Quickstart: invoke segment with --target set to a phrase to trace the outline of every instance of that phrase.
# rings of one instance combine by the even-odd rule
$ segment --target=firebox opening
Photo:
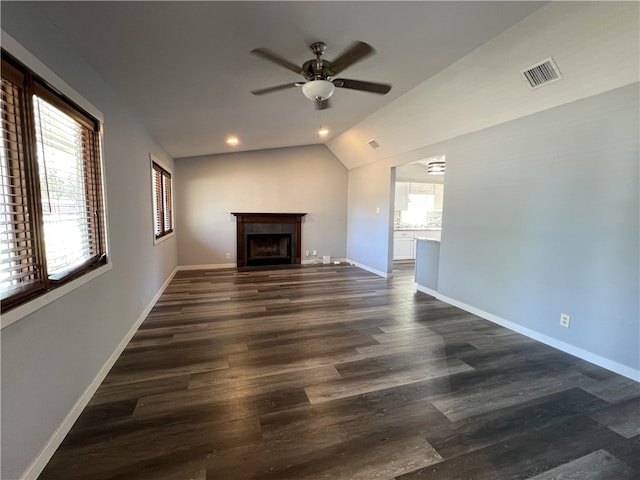
[[[291,234],[247,234],[247,265],[253,266],[264,265],[289,264],[292,263],[291,250]]]

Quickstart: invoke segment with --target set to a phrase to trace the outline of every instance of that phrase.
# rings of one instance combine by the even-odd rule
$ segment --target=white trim
[[[329,264],[327,264],[323,263],[323,259],[321,258],[317,258],[302,260],[301,263],[303,265],[335,265],[334,262],[338,260],[341,264],[344,263],[351,263],[345,258],[331,257],[331,260]]]
[[[434,297],[441,299],[438,292],[436,291],[418,284],[416,284],[416,287],[417,291],[421,292]]]
[[[635,381],[640,382],[640,370],[621,364],[615,361],[601,356],[536,331],[482,310],[422,286],[418,285],[418,291],[434,296],[444,302],[462,309],[466,311],[518,333],[591,363],[621,375]]]
[[[390,278],[393,276],[392,273],[384,272],[381,271],[367,266],[359,263],[347,258],[346,261],[347,262],[362,269],[370,272],[371,273],[375,274],[384,278]]]
[[[178,266],[176,271],[194,270],[217,269],[221,269],[236,268],[236,264],[234,261],[233,263],[217,264],[210,264],[188,265]]]
[[[112,263],[109,263],[89,272],[76,279],[35,298],[32,300],[5,313],[0,316],[0,329],[3,329],[64,296],[112,269]]]
[[[155,238],[155,234],[154,237],[154,246],[159,244],[175,236],[175,230],[170,233],[159,238]]]
[[[187,265],[178,266],[177,271],[192,270],[215,269],[219,269],[236,268],[237,266],[236,261],[231,263],[217,264],[209,264]],[[302,260],[300,265],[318,265],[316,266],[324,265],[321,259],[314,259],[312,260]],[[344,263],[354,263],[344,258],[332,258],[330,265],[334,265],[333,261],[339,260],[341,264]]]
[[[173,180],[173,169],[170,167],[164,162],[158,159],[153,153],[149,152],[149,157],[150,161],[155,163],[157,164],[164,169],[171,175]]]
[[[175,275],[177,267],[169,276],[147,306],[140,315],[89,385],[78,399],[56,430],[50,437],[38,455],[28,467],[20,478],[20,480],[32,480],[37,478],[43,470],[72,427],[115,363],[129,342]]]

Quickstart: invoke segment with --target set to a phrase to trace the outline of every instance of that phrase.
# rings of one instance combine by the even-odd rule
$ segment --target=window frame
[[[174,201],[173,172],[168,166],[156,158],[153,154],[149,153],[151,173],[151,204],[153,244],[156,245],[174,236],[175,232]],[[170,228],[165,228],[164,221],[166,218],[165,211],[161,208],[158,212],[156,209],[158,194],[155,180],[156,172],[160,172],[162,181],[160,183],[161,191],[160,195],[163,205],[168,202],[170,205],[169,219],[170,223]],[[157,218],[159,218],[162,224],[162,230],[160,234],[156,234],[156,230]],[[168,176],[169,183],[169,198],[166,199],[165,180]]]
[[[102,218],[99,253],[91,267],[71,270],[61,281],[49,275],[45,282],[46,287],[36,289],[20,298],[6,299],[2,302],[2,315],[0,325],[2,329],[69,293],[110,270],[112,266],[109,257],[109,246],[108,223],[103,146],[103,128],[104,118],[101,112],[13,39],[3,31],[2,57],[19,70],[25,69],[29,71],[28,75],[39,86],[22,93],[28,102],[23,102],[26,109],[32,108],[32,102],[28,97],[34,93],[49,102],[61,102],[66,113],[72,108],[90,119],[94,128],[96,145],[95,150],[95,167],[101,171],[95,186],[102,191],[97,197],[101,208]],[[41,228],[41,217],[34,222],[34,234],[40,261],[46,261],[41,250],[44,239]],[[28,200],[32,205],[41,202],[40,193],[31,189]],[[33,149],[32,137],[24,142],[28,149]],[[38,164],[37,158],[25,160],[25,164]],[[33,188],[34,177],[32,172],[29,181]],[[36,152],[25,152],[25,157],[29,155],[34,156]],[[44,96],[40,94],[43,90],[49,92]],[[32,119],[33,112],[29,111],[28,116]],[[55,103],[56,108],[60,107],[60,103]]]

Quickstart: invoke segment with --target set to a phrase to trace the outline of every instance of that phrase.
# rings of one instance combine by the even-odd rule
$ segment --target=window
[[[426,225],[426,220],[427,212],[433,209],[434,201],[434,196],[427,194],[408,194],[408,205],[407,210],[401,211],[401,221],[403,224],[414,225]]]
[[[166,236],[173,232],[172,202],[172,190],[171,173],[156,162],[152,160],[152,179],[153,201],[154,227],[154,236],[156,240]]]
[[[2,54],[0,118],[0,296],[2,309],[7,310],[45,293],[107,262],[99,140],[100,123],[65,97],[59,94],[43,80],[3,50]]]

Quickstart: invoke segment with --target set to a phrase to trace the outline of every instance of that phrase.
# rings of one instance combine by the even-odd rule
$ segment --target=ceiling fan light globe
[[[334,92],[335,88],[334,84],[327,80],[312,80],[305,83],[302,87],[302,91],[305,96],[309,99],[313,101],[320,101],[325,100],[331,97]]]

